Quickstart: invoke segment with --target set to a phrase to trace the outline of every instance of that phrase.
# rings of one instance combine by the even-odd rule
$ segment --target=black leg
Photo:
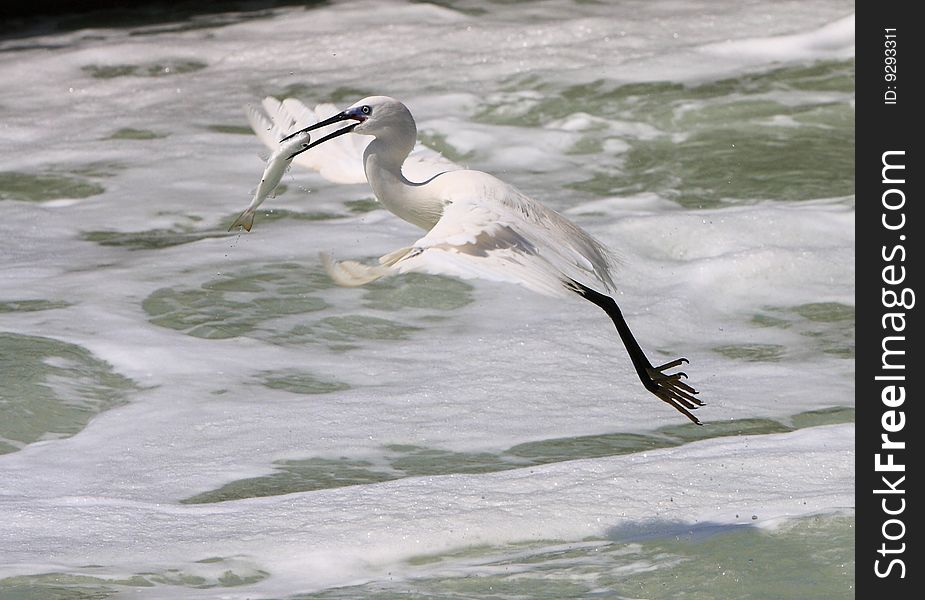
[[[667,375],[664,371],[688,362],[686,358],[679,358],[654,368],[633,335],[614,299],[591,289],[579,283],[571,281],[574,291],[604,310],[613,321],[633,364],[638,376],[645,388],[683,414],[698,426],[703,424],[689,411],[705,404],[695,397],[696,390],[682,381],[687,375],[682,372]]]

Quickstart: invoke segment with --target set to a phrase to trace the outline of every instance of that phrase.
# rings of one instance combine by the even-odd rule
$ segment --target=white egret
[[[489,174],[471,170],[446,170],[433,174],[421,182],[409,181],[404,172],[413,161],[406,162],[416,143],[417,129],[408,107],[388,96],[367,97],[331,117],[302,127],[280,140],[283,144],[292,137],[319,129],[330,132],[291,154],[291,159],[323,143],[349,133],[373,136],[362,155],[366,179],[383,206],[399,217],[428,231],[420,240],[380,257],[378,265],[367,265],[352,261],[336,262],[323,254],[326,270],[337,283],[348,286],[362,285],[395,273],[420,272],[516,283],[541,294],[559,297],[581,297],[601,307],[613,321],[643,387],[696,423],[702,424],[690,411],[702,405],[695,389],[683,381],[684,372],[665,373],[687,361],[684,357],[653,367],[633,335],[613,297],[616,288],[613,280],[614,260],[605,246],[572,222]],[[298,113],[291,100],[264,106],[290,112]],[[289,124],[296,125],[298,120],[314,121],[314,115],[295,115]],[[347,126],[332,131],[331,125],[349,121]],[[316,157],[306,163],[320,169]]]

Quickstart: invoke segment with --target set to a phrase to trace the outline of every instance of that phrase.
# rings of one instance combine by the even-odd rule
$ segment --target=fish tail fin
[[[241,226],[246,231],[250,231],[252,227],[255,215],[255,210],[248,208],[242,212],[229,228],[229,232]]]

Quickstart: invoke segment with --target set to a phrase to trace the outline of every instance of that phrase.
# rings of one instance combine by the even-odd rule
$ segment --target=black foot
[[[698,392],[692,387],[680,380],[684,378],[688,377],[683,371],[667,375],[664,371],[689,362],[686,358],[680,358],[656,367],[650,367],[646,369],[650,382],[646,383],[646,388],[663,401],[667,403],[683,414],[694,423],[698,425],[703,425],[690,411],[705,405],[702,401],[694,397]]]

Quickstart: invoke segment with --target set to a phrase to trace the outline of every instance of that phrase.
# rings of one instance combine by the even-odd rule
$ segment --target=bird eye
[[[361,107],[361,112],[364,114],[369,115],[371,112],[371,108],[367,105],[365,105]]]

